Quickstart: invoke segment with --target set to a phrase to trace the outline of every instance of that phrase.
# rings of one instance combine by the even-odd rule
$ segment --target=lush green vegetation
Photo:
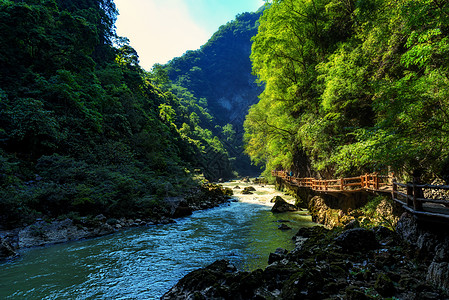
[[[165,70],[172,81],[171,91],[180,98],[195,99],[197,104],[206,109],[215,120],[210,128],[207,124],[201,125],[212,131],[215,135],[219,136],[229,154],[233,159],[234,167],[243,175],[260,173],[260,169],[250,165],[250,161],[243,151],[243,122],[249,106],[257,102],[258,96],[263,89],[255,83],[256,77],[251,74],[251,62],[249,58],[251,51],[251,38],[257,34],[258,20],[262,11],[254,13],[245,13],[238,15],[236,19],[222,26],[200,50],[186,52],[183,56],[174,59],[164,66],[155,66],[160,70]]]
[[[20,1],[0,0],[0,123],[0,225],[14,226],[41,216],[84,215],[102,213],[112,217],[150,215],[157,212],[160,200],[167,196],[176,195],[197,184],[200,173],[210,180],[228,176],[231,172],[228,155],[221,141],[210,131],[212,118],[192,97],[178,97],[164,86],[168,85],[163,73],[148,73],[140,68],[136,51],[130,47],[125,38],[116,37],[114,26],[117,13],[113,0],[90,0],[78,1],[56,0],[36,0]]]
[[[447,1],[429,0],[404,0],[398,1],[376,0],[353,1],[329,0],[274,0],[261,19],[258,33],[254,40],[252,51],[253,71],[266,86],[259,103],[251,108],[245,122],[246,136],[246,150],[257,164],[265,164],[267,171],[277,167],[291,169],[305,176],[317,172],[326,177],[341,176],[375,171],[382,172],[390,170],[403,175],[419,170],[439,175],[449,181],[449,88],[449,5]]]

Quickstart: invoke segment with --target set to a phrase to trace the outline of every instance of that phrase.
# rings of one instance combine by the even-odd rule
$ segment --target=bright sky
[[[132,47],[138,51],[141,66],[146,70],[150,70],[154,63],[164,64],[173,58],[180,56],[188,50],[195,50],[205,43],[219,27],[234,19],[237,14],[245,12],[254,12],[264,4],[264,0],[114,0],[119,13],[117,24],[117,34],[128,38]]]

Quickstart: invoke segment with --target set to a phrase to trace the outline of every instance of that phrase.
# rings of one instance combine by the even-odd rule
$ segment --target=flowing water
[[[280,247],[292,250],[294,245],[291,238],[299,227],[314,226],[306,212],[271,214],[269,201],[276,193],[272,187],[255,186],[257,190],[254,195],[242,195],[237,193],[239,201],[208,210],[195,212],[192,216],[178,220],[173,224],[131,229],[100,238],[25,250],[18,259],[0,264],[0,299],[157,299],[186,274],[200,267],[204,267],[218,259],[228,259],[240,270],[253,270],[266,267],[269,253]],[[284,231],[278,230],[279,220],[288,220],[288,224],[294,230]],[[236,185],[247,186],[242,183],[230,183],[231,188]]]

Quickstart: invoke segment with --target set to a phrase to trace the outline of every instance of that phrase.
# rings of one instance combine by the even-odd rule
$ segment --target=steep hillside
[[[221,135],[230,156],[235,157],[235,167],[241,174],[258,173],[258,168],[251,167],[249,160],[243,153],[243,122],[250,106],[258,101],[258,95],[262,92],[263,88],[255,83],[256,77],[251,74],[251,62],[249,58],[251,51],[251,38],[257,34],[258,26],[258,20],[262,12],[261,10],[255,13],[244,13],[237,16],[235,20],[220,27],[210,40],[198,50],[186,52],[182,57],[175,58],[165,66],[169,77],[174,84],[188,89],[199,99],[203,98],[208,100],[203,102],[219,127],[211,128],[215,134]],[[230,130],[232,136],[228,135]]]
[[[0,43],[5,46],[0,48],[0,226],[14,226],[37,218],[102,214],[113,217],[150,215],[157,212],[160,201],[169,196],[179,195],[198,183],[193,179],[200,173],[213,180],[232,175],[228,155],[219,139],[199,124],[199,120],[208,127],[212,127],[210,115],[196,103],[185,103],[171,93],[161,89],[150,81],[147,73],[140,68],[136,51],[129,46],[126,39],[117,37],[113,28],[117,13],[113,0],[66,1],[62,0],[20,1],[0,1]]]

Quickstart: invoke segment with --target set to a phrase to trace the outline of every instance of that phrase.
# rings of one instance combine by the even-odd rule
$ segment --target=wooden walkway
[[[272,171],[272,176],[281,178],[285,181],[294,186],[309,188],[315,191],[331,193],[333,192],[342,193],[351,193],[363,191],[382,192],[392,193],[392,177],[388,176],[382,176],[375,173],[373,174],[366,174],[361,176],[349,178],[344,178],[329,180],[323,180],[312,178],[298,178],[293,176],[289,176],[286,171]]]
[[[392,176],[387,176],[379,175],[375,173],[362,175],[357,177],[327,180],[323,180],[312,178],[298,178],[290,175],[285,171],[272,171],[272,176],[280,178],[291,185],[304,188],[308,188],[319,193],[330,193],[328,194],[339,193],[344,194],[364,191],[378,193],[387,193],[391,194],[393,200],[403,206],[404,209],[420,218],[435,221],[449,221],[449,186],[425,185],[410,183],[405,184],[396,182]],[[433,189],[435,195],[428,198],[423,196],[431,194]]]

